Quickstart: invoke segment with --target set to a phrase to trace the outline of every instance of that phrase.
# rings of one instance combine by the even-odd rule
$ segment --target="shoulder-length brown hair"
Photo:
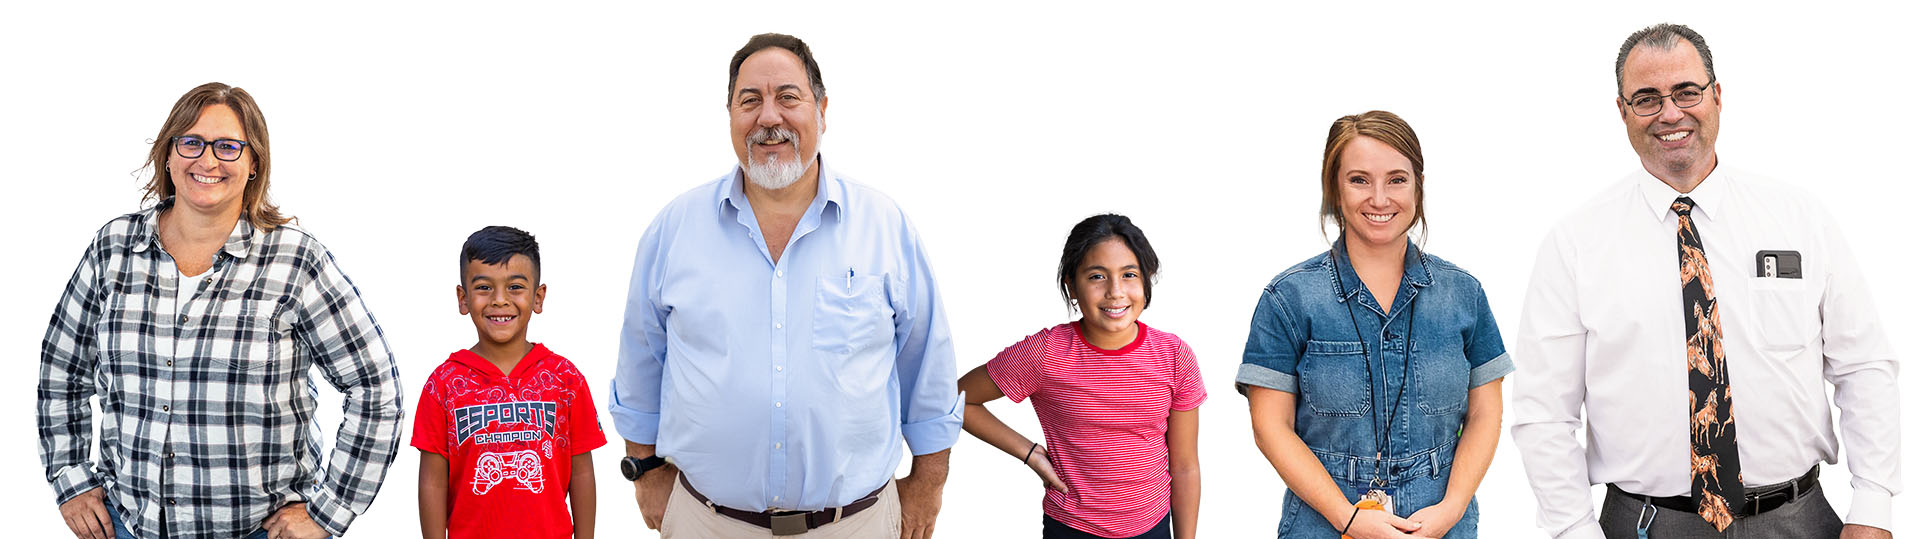
[[[1408,159],[1412,168],[1416,208],[1409,234],[1413,226],[1419,226],[1423,241],[1426,233],[1424,194],[1424,161],[1419,140],[1410,126],[1400,117],[1390,112],[1376,110],[1361,114],[1345,116],[1335,121],[1330,129],[1323,158],[1322,183],[1321,225],[1323,233],[1328,222],[1336,223],[1343,237],[1347,226],[1340,208],[1340,179],[1341,169],[1340,156],[1349,143],[1357,137],[1373,138],[1392,147]]]
[[[167,163],[172,154],[172,138],[184,134],[197,122],[203,108],[209,105],[224,105],[230,108],[241,121],[247,151],[253,152],[253,170],[243,193],[242,215],[253,227],[267,231],[291,221],[291,217],[282,215],[277,207],[268,200],[270,172],[270,142],[266,123],[258,105],[244,89],[217,82],[210,82],[194,88],[178,99],[154,140],[145,166],[153,169],[153,176],[146,186],[146,199],[164,200],[175,195],[175,190]]]

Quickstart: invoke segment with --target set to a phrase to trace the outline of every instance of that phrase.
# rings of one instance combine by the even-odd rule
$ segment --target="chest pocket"
[[[1470,367],[1458,340],[1448,338],[1448,342],[1430,344],[1417,341],[1411,359],[1414,363],[1411,383],[1417,407],[1426,415],[1458,415],[1464,410],[1467,398]]]
[[[888,301],[884,277],[867,276],[851,278],[818,278],[816,285],[816,295],[813,311],[812,343],[815,350],[834,355],[859,355],[892,346],[893,337],[893,312]]]
[[[818,361],[831,371],[835,385],[834,390],[842,398],[841,407],[846,410],[869,410],[885,402],[893,368],[893,310],[889,304],[885,276],[842,278],[824,277],[817,280],[812,316],[812,344]],[[856,437],[879,443],[887,430],[887,414],[861,413],[847,419],[846,428]]]
[[[1819,282],[1802,279],[1748,277],[1750,304],[1746,310],[1754,336],[1766,351],[1796,353],[1812,343],[1821,325],[1818,318]]]
[[[182,352],[186,352],[190,341],[194,354],[210,361],[216,371],[252,374],[271,372],[289,358],[282,358],[279,349],[283,342],[272,312],[249,308],[236,312],[197,317],[196,324],[183,334],[184,340],[180,343]]]
[[[1325,341],[1309,340],[1299,366],[1299,383],[1302,398],[1315,415],[1357,417],[1370,411],[1372,402],[1371,385],[1368,381],[1362,345],[1360,341]]]

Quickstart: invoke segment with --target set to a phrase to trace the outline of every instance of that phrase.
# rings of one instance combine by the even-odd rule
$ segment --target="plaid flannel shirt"
[[[138,536],[157,536],[163,518],[169,534],[179,537],[237,537],[259,528],[264,519],[286,504],[305,502],[311,518],[337,537],[372,502],[401,441],[402,405],[398,371],[378,326],[325,247],[300,229],[284,226],[264,233],[240,219],[201,285],[179,309],[174,306],[180,278],[173,260],[160,246],[156,218],[172,201],[168,199],[155,207],[115,219],[99,230],[59,301],[43,341],[37,403],[40,457],[59,503],[93,488],[105,486],[106,501]],[[309,373],[315,366],[344,397],[344,414],[322,476],[321,437],[315,414],[317,391]],[[88,399],[98,396],[100,409],[100,460],[90,460],[93,411]]]

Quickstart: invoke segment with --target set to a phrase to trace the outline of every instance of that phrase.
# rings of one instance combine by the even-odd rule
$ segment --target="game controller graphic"
[[[484,495],[500,483],[510,478],[516,480],[521,488],[540,494],[544,489],[544,469],[539,454],[532,449],[501,453],[489,452],[481,454],[476,464],[472,487],[474,495]]]

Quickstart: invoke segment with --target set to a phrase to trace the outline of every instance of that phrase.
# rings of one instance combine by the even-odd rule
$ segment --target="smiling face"
[[[1415,178],[1411,161],[1391,146],[1371,137],[1359,136],[1352,139],[1340,153],[1338,170],[1339,206],[1349,244],[1363,244],[1370,247],[1392,247],[1404,242],[1417,214]]]
[[[815,175],[820,135],[824,132],[824,111],[827,101],[814,97],[804,64],[796,54],[783,48],[771,47],[753,53],[741,63],[729,105],[732,141],[737,158],[753,184],[771,190],[781,189]]]
[[[1072,295],[1082,313],[1082,330],[1089,342],[1106,349],[1117,349],[1131,342],[1137,330],[1135,322],[1146,305],[1145,284],[1147,278],[1132,250],[1119,237],[1112,237],[1098,243],[1084,255],[1077,268],[1071,285]]]
[[[502,264],[487,264],[479,260],[468,260],[463,271],[464,282],[457,290],[461,314],[470,315],[479,335],[481,345],[510,346],[526,342],[526,332],[531,315],[541,312],[546,286],[537,283],[538,275],[530,258],[524,255],[514,255]]]
[[[1637,116],[1628,107],[1625,100],[1615,99],[1631,143],[1649,173],[1684,192],[1689,191],[1712,171],[1716,163],[1714,149],[1718,131],[1721,102],[1721,87],[1717,82],[1706,89],[1702,102],[1687,108],[1680,108],[1670,100],[1663,100],[1660,112],[1651,116]],[[1668,94],[1689,87],[1705,87],[1710,80],[1704,64],[1694,45],[1683,40],[1668,49],[1647,45],[1637,46],[1629,52],[1624,64],[1621,79],[1622,95],[1629,99],[1644,95]]]
[[[236,216],[240,214],[249,177],[254,172],[254,152],[250,148],[242,151],[236,161],[219,161],[213,148],[209,147],[197,158],[180,157],[176,146],[171,146],[166,164],[175,196],[175,207],[212,216]],[[205,141],[221,139],[248,140],[239,117],[230,106],[222,104],[214,104],[201,107],[197,121],[180,135],[193,136]]]

